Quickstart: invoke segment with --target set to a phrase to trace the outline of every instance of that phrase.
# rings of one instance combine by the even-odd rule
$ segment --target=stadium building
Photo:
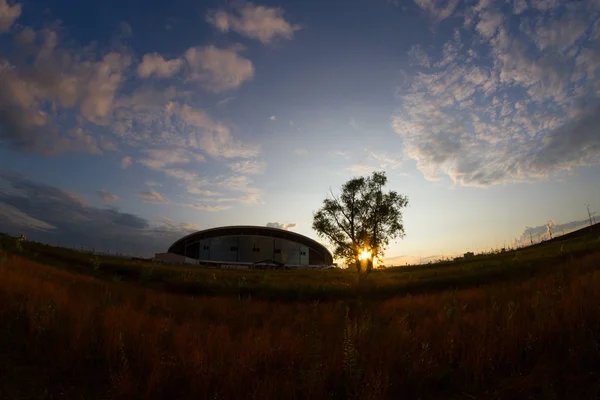
[[[178,240],[170,246],[167,253],[159,253],[155,255],[155,260],[168,262],[198,264],[214,264],[224,267],[247,266],[264,264],[268,265],[296,267],[323,266],[329,266],[333,264],[333,258],[328,249],[316,241],[300,234],[293,232],[276,228],[256,226],[231,226],[207,229],[190,234]]]

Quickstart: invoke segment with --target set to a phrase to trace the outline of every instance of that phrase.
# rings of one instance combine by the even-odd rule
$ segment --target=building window
[[[255,252],[260,252],[260,248],[254,247],[253,247],[252,251]]]
[[[306,255],[306,252],[305,251],[301,251],[300,254],[302,255]]]
[[[281,254],[281,249],[274,249],[274,254]]]
[[[209,250],[209,246],[204,245],[203,248],[203,250]]]
[[[238,247],[236,246],[231,246],[230,249],[230,251],[237,251],[238,249]]]

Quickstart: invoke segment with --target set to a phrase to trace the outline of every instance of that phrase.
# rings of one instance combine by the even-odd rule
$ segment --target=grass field
[[[389,268],[359,280],[349,271],[237,271],[203,270],[91,256],[33,243],[24,243],[21,248],[6,240],[0,253],[0,399],[139,399],[146,398],[365,399],[594,398],[600,397],[600,238],[592,234],[510,252],[427,266]]]

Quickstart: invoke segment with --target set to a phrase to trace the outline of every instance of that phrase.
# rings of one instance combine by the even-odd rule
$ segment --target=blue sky
[[[404,211],[406,238],[392,243],[387,252],[387,264],[399,264],[529,242],[529,231],[537,241],[548,235],[546,226],[550,220],[556,234],[585,225],[587,203],[592,211],[600,210],[600,79],[600,3],[593,1],[520,0],[504,1],[369,0],[314,2],[173,1],[167,2],[120,1],[112,2],[0,0],[0,229],[47,242],[147,255],[162,251],[178,237],[193,230],[232,224],[273,225],[317,238],[311,229],[312,217],[331,187],[335,192],[350,177],[385,169],[391,188],[409,196],[410,206]]]

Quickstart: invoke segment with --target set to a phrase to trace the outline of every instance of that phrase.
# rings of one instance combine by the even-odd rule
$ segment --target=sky
[[[174,0],[167,2],[132,0],[89,2],[70,0],[0,0],[0,230],[53,244],[146,256],[166,250],[178,237],[197,230],[226,225],[265,225],[289,229],[318,240],[311,218],[331,189],[335,194],[346,180],[382,169],[388,175],[388,187],[410,198],[403,217],[406,237],[391,242],[384,263],[400,265],[541,240],[550,236],[573,230],[588,224],[587,204],[593,214],[600,209],[600,1],[517,0],[509,1],[418,0],[272,1],[267,2]]]

